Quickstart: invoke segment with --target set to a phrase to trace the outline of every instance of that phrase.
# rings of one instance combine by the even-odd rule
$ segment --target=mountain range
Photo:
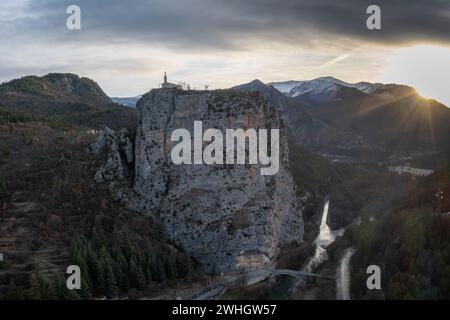
[[[421,97],[414,88],[402,85],[361,82],[351,84],[332,77],[323,77],[307,81],[297,81],[271,82],[266,84],[258,79],[232,88],[241,91],[257,91],[278,110],[288,128],[291,138],[298,145],[327,156],[335,160],[366,160],[389,161],[412,156],[416,158],[439,154],[445,155],[450,154],[450,109],[437,101]],[[105,125],[114,128],[126,127],[133,130],[136,122],[135,104],[141,96],[126,98],[109,98],[93,80],[72,74],[57,74],[53,73],[41,77],[29,76],[7,82],[0,85],[0,109],[23,112],[36,116],[62,119],[76,125],[99,128]]]
[[[403,157],[434,155],[440,154],[446,157],[449,153],[450,119],[450,109],[437,101],[421,97],[414,88],[402,85],[360,82],[356,84],[349,84],[331,77],[327,77],[306,81],[290,81],[265,84],[257,80],[233,88],[237,90],[260,92],[272,105],[278,108],[296,143],[328,156],[336,160],[376,160],[380,161],[396,159]]]
[[[271,82],[267,84],[272,86],[289,97],[295,97],[307,94],[318,98],[325,97],[332,93],[337,91],[341,87],[345,87],[354,88],[365,93],[371,93],[383,84],[379,83],[359,82],[354,84],[348,83],[333,77],[321,77],[307,81],[297,81],[293,80],[281,82]]]

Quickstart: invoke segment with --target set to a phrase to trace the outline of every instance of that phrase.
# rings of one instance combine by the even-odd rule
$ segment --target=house
[[[162,88],[169,88],[180,89],[181,91],[182,87],[181,85],[180,85],[167,82],[167,79],[166,72],[164,72],[164,82],[162,84]]]

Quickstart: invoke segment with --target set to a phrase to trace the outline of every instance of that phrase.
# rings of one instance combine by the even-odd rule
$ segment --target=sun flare
[[[428,99],[433,98],[450,107],[450,90],[449,86],[450,80],[450,48],[427,45],[420,45],[397,50],[393,55],[388,58],[388,64],[381,80],[387,83],[398,83],[410,85],[416,88],[418,93],[423,97]]]

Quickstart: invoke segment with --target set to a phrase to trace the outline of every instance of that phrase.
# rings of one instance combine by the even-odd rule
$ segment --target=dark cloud
[[[450,42],[450,1],[446,0],[344,0],[337,1],[333,0],[316,0],[312,1],[298,0],[287,0],[281,1],[259,0],[242,1],[236,0],[226,0],[227,3],[241,13],[251,14],[270,21],[267,27],[274,27],[280,30],[314,30],[324,34],[339,35],[350,37],[355,37],[369,41],[393,42],[432,40]],[[367,7],[373,4],[380,6],[382,13],[382,31],[369,31],[366,27],[366,20],[368,16],[366,12]]]
[[[34,17],[25,16],[14,21],[15,25],[15,32],[25,37],[29,35],[57,40],[65,39],[101,42],[124,41],[152,43],[160,43],[181,49],[230,48],[239,48],[248,39],[264,42],[276,41],[298,41],[304,43],[320,37],[345,37],[358,40],[392,44],[408,42],[433,41],[450,43],[450,0],[444,0],[289,0],[126,0],[80,0],[76,1],[56,0],[31,1],[27,11]],[[65,28],[65,8],[71,4],[79,4],[82,9],[82,31],[75,35]],[[378,4],[382,10],[382,31],[369,31],[366,27],[366,8],[371,4]],[[8,28],[8,33],[14,29]]]

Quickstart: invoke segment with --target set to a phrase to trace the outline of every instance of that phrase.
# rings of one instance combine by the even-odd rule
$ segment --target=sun
[[[450,48],[446,47],[427,45],[421,45],[398,49],[388,58],[388,63],[382,77],[382,82],[387,83],[396,83],[409,85],[415,87],[418,93],[425,98],[430,99],[435,99],[444,104],[450,107]]]
[[[416,90],[420,97],[427,100],[431,100],[435,99],[429,96],[427,96],[423,94],[418,90]]]

